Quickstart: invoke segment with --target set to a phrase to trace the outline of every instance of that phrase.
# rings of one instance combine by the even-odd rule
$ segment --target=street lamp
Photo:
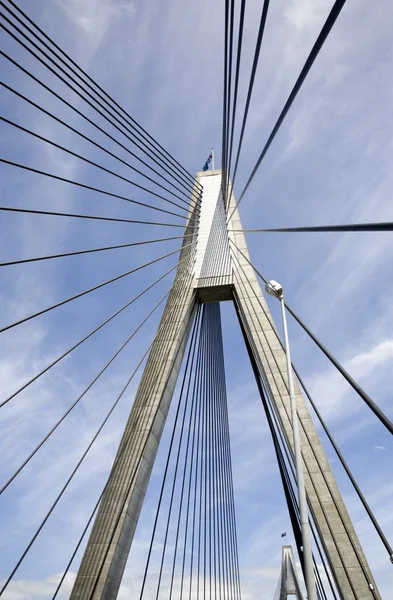
[[[265,289],[268,294],[277,298],[280,300],[283,326],[288,378],[288,385],[293,433],[293,438],[298,495],[301,525],[306,587],[309,600],[317,600],[316,590],[313,567],[310,531],[304,477],[299,430],[293,379],[290,351],[284,300],[283,287],[277,282],[272,280],[266,283]]]

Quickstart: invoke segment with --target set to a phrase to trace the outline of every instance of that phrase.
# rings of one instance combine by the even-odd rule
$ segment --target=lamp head
[[[277,298],[281,298],[283,294],[283,289],[281,285],[277,282],[273,280],[271,280],[266,284],[265,289],[268,294]]]

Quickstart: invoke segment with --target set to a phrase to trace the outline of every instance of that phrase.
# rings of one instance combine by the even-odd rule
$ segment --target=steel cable
[[[393,424],[383,412],[360,386],[350,375],[339,362],[318,339],[304,323],[287,303],[285,303],[285,307],[303,329],[322,351],[325,355],[369,407],[388,430],[389,432],[393,434]],[[258,276],[267,284],[267,281],[231,239],[230,241],[238,251],[253,269]]]
[[[15,566],[6,580],[0,591],[1,596],[8,586],[14,575],[18,569],[49,518],[58,503],[87,455],[117,405],[129,385],[141,363],[140,363],[129,379],[109,411],[95,434],[79,460],[53,503],[20,557]],[[158,303],[153,310],[154,311],[158,307]]]
[[[346,531],[349,540],[353,548],[355,554],[358,560],[364,576],[372,595],[374,596],[373,588],[369,584],[368,576],[365,570],[357,549],[354,544],[351,536],[345,522],[345,518],[342,517],[341,512],[331,488],[330,483],[327,479],[318,457],[315,452],[313,445],[309,439],[308,430],[304,430],[307,439],[316,461],[319,466],[321,472],[330,495],[342,522],[343,526]],[[353,592],[356,596],[347,568],[343,560],[343,557],[340,548],[335,543],[341,561],[349,583]],[[254,292],[254,293],[266,317],[269,318],[265,310]],[[243,273],[252,289],[253,289],[252,285],[243,270]],[[321,505],[322,506],[318,491],[315,491]],[[284,385],[287,386],[287,384],[283,377],[282,377]],[[256,318],[259,323],[259,316],[255,313]],[[245,291],[246,296],[249,298],[248,292]],[[274,360],[276,360],[273,352],[271,350]],[[328,525],[330,529],[329,521],[327,520]],[[279,339],[277,333],[276,333],[277,339]],[[252,305],[250,298],[249,300],[251,305]],[[271,344],[268,342],[269,348]],[[285,431],[283,436],[286,436]],[[258,339],[260,339],[258,333]],[[323,512],[325,512],[323,508]]]
[[[252,233],[257,232],[356,232],[360,231],[364,232],[389,231],[393,231],[393,222],[381,222],[377,223],[346,224],[338,225],[316,226],[280,228],[258,229],[242,229],[241,232],[248,232]],[[241,230],[231,230],[229,231],[236,232]]]
[[[91,215],[71,213],[49,211],[34,209],[18,208],[6,206],[0,206],[0,211],[7,212],[39,215],[56,216],[81,219],[96,220],[125,223],[138,224],[154,226],[158,226],[184,228],[184,224],[180,224],[160,222],[156,222],[121,218]],[[188,225],[189,227],[197,229],[199,225],[192,226]]]
[[[139,412],[128,434],[126,443],[122,444],[115,459],[111,472],[85,527],[70,558],[68,563],[54,594],[52,600],[56,598],[59,591],[80,546],[98,508],[110,481],[111,476],[119,462],[138,424],[139,415],[143,409],[143,405],[137,407]],[[137,366],[133,375],[136,373],[151,349],[160,332],[165,330],[163,326],[167,325],[167,321],[172,315],[171,311],[168,316],[160,325],[150,345],[145,352]],[[149,439],[147,436],[142,448],[136,448],[140,453],[140,457],[136,465],[132,476],[128,484],[128,490],[131,489],[140,466]],[[111,541],[112,539],[118,523],[118,519],[111,535]],[[156,409],[153,421],[158,414],[160,407],[159,405]],[[97,577],[98,581],[102,568],[103,562]],[[175,289],[176,280],[173,285],[173,289]],[[124,498],[127,500],[128,492]],[[182,338],[186,335],[184,331]],[[122,509],[124,509],[125,500]]]
[[[117,172],[107,168],[101,164],[91,160],[86,157],[67,148],[25,127],[0,115],[0,120],[11,126],[64,152],[96,168],[117,178],[141,190],[146,192],[150,195],[162,200],[188,213],[188,209],[165,197],[131,180]]]
[[[294,506],[298,510],[296,497],[295,497],[289,475],[287,471],[276,432],[275,431],[275,426],[281,438],[281,443],[287,456],[288,463],[291,469],[293,477],[295,477],[295,471],[292,453],[286,433],[279,418],[274,402],[269,398],[270,408],[266,401],[269,396],[268,390],[269,386],[263,379],[260,379],[260,369],[257,358],[258,354],[255,349],[251,340],[251,336],[246,330],[246,325],[243,321],[242,312],[239,303],[235,299],[235,305],[240,324],[249,354],[256,379],[262,402],[263,402],[276,453],[282,481],[297,545],[299,557],[302,563],[301,541],[300,532],[293,520],[294,514],[291,507]],[[314,526],[310,523],[314,539],[316,543],[333,596],[337,598],[320,546]],[[266,395],[263,388],[266,387]],[[315,557],[314,564],[316,569]]]
[[[147,204],[143,202],[131,199],[125,196],[114,193],[92,186],[54,174],[26,165],[5,159],[0,157],[0,163],[1,163],[37,174],[60,181],[74,185],[81,188],[100,193],[101,194],[123,200],[139,206],[177,217],[183,219],[187,219],[187,215],[178,214],[162,208]]]
[[[189,259],[186,257],[166,272],[136,296],[129,301],[99,325],[91,331],[80,340],[74,344],[61,355],[59,356],[31,378],[3,401],[0,404],[0,408],[11,400],[30,385],[34,382],[51,368],[72,352],[75,349],[117,316],[163,279],[183,262]]]
[[[111,358],[93,379],[55,424],[18,468],[2,487],[0,490],[0,496],[24,468],[56,430],[59,426],[77,405],[91,388],[127,345],[155,311],[167,297],[171,291],[173,286],[167,291],[161,298],[150,313],[142,321],[115,353]],[[128,303],[128,306],[142,295],[140,294]],[[176,280],[180,281],[184,274]]]
[[[84,96],[78,89],[74,87],[42,59],[29,47],[20,39],[7,28],[3,25],[0,26],[23,47],[59,79],[106,120],[117,129],[151,160],[159,166],[173,178],[178,180],[184,186],[185,182],[189,187],[192,183],[187,180],[181,181],[184,177],[181,173],[173,170],[173,166],[169,165],[172,170],[168,170],[167,165],[163,165],[162,162],[167,160],[163,153],[157,154],[152,145],[148,146],[142,141],[142,146],[138,143],[115,124],[107,115],[113,119],[130,134],[135,136],[135,128],[131,128],[123,123],[114,115],[96,98],[86,90],[66,71],[60,66],[58,58],[54,60],[31,39],[33,34],[45,47],[45,44],[39,36],[6,7],[15,19],[22,23],[25,28],[30,32],[28,36],[14,23],[3,14],[3,18],[23,37],[60,71],[74,83],[90,98],[105,111],[101,111]],[[146,151],[146,147],[154,155],[152,156]],[[71,70],[71,67],[67,64],[67,68]],[[136,158],[142,162],[140,158],[135,155]],[[139,143],[141,138],[136,137]]]
[[[287,100],[266,143],[240,195],[236,205],[229,217],[229,220],[235,210],[239,205],[245,194],[261,163],[275,137],[305,80],[338,17],[346,1],[347,0],[336,0],[315,43]]]
[[[232,180],[232,190],[234,187],[243,141],[248,115],[255,79],[261,48],[266,22],[269,5],[270,0],[264,0],[262,10],[258,32],[251,71],[247,94],[246,101],[239,138],[235,161],[234,170]],[[227,210],[229,210],[229,201],[228,199]]]
[[[23,94],[0,80],[0,84],[7,90],[28,104],[62,125],[97,148],[101,150],[142,177],[146,179],[182,202],[188,206],[190,203],[190,198],[186,200],[151,177],[139,169],[138,169],[109,150],[62,119],[44,108]],[[80,115],[124,150],[135,157],[135,155],[125,146],[107,132],[78,110],[70,103],[65,100],[58,94],[57,94],[47,86],[31,75],[38,82]],[[0,54],[11,60],[6,54],[0,51]],[[171,185],[173,185],[169,180],[163,177],[164,180]],[[196,206],[191,195],[191,205]],[[154,173],[159,176],[161,175],[153,169]],[[15,61],[11,61],[20,67]],[[183,192],[174,186],[178,191]],[[144,162],[144,166],[148,166]]]
[[[121,274],[102,283],[92,287],[57,303],[12,323],[0,329],[0,334],[12,328],[48,312],[65,304],[71,301],[79,298],[89,293],[121,279],[142,269],[168,257],[178,252],[187,247],[195,245],[195,241],[192,243],[177,249],[160,257],[133,269]]]
[[[134,130],[137,131],[137,127],[142,131],[137,133],[151,145],[152,141],[158,148],[160,153],[167,156],[173,164],[173,166],[178,166],[192,183],[194,178],[184,168],[181,164],[177,161],[134,119],[94,80],[58,45],[25,13],[11,0],[7,1],[46,39],[61,53],[56,52],[44,41],[35,34],[31,28],[27,27],[25,23],[11,11],[9,7],[5,7],[10,14],[16,19],[32,34],[56,57],[56,60],[61,62],[82,81],[88,87],[102,99],[109,106],[126,121],[128,120]],[[82,76],[62,58],[61,55],[66,57],[68,61],[78,69],[88,80],[86,83]],[[116,106],[114,107],[108,103],[108,99]],[[89,80],[95,87],[90,85]]]
[[[131,489],[132,483],[130,482],[127,487],[121,507],[111,533],[101,565],[95,578],[95,582],[89,596],[89,600],[91,600],[94,595],[97,586],[110,548],[128,497]],[[169,311],[168,314],[160,325],[154,339],[156,340],[161,330],[164,336],[166,335],[175,311],[177,311],[177,306],[173,306]],[[152,392],[153,394],[160,380],[158,379],[154,382],[150,381],[145,385],[153,385]],[[192,278],[192,271],[188,280],[188,284],[183,285],[183,293],[187,293],[187,286],[190,283],[190,277]],[[152,414],[155,412],[151,408],[145,419],[151,419]],[[153,341],[149,348],[142,359],[142,362],[151,348],[153,353]],[[138,390],[138,392],[145,391],[141,383]],[[186,328],[181,335],[181,339],[183,340],[186,333]],[[193,313],[195,306],[195,300],[191,306],[191,310]],[[163,327],[166,323],[167,319],[169,321],[165,329]],[[138,452],[141,448],[137,447],[134,451]],[[135,405],[138,410],[140,405]],[[149,359],[153,356],[151,352]],[[140,397],[144,397],[142,393]],[[195,254],[194,256],[194,262],[195,260]]]
[[[106,553],[96,577],[96,581],[91,594],[93,596],[95,588],[100,577],[110,544],[111,544],[129,493],[139,469],[140,459],[128,484],[122,507],[112,531]],[[161,322],[153,340],[142,357],[132,375],[127,385],[128,385],[153,347],[155,341],[160,333],[166,334],[174,311],[171,309]],[[91,521],[97,509],[110,481],[110,475],[91,515],[88,523],[84,529],[65,571],[53,597],[54,599],[57,594],[80,545]],[[126,442],[120,446],[119,450],[112,468],[111,473],[113,472],[130,440],[133,431],[138,423],[139,416],[143,410],[143,403],[135,404],[136,412],[136,416],[128,434]],[[147,437],[142,447],[136,447],[136,452],[141,452],[141,457],[143,457],[143,453],[149,438]],[[180,291],[180,295],[184,294],[190,281],[190,276],[187,281],[183,283]],[[180,277],[173,283],[172,290],[175,290]],[[185,329],[181,337],[183,340],[186,332]],[[158,406],[155,412],[156,417],[160,407]]]
[[[393,549],[382,530],[355,479],[339,448],[316,405],[296,367],[292,362],[292,367],[296,376],[308,399],[320,423],[333,447],[340,462],[351,482],[373,525],[387,551],[391,561],[393,557]],[[262,304],[242,266],[238,263],[260,307],[272,330],[275,334],[277,340],[284,351],[285,349],[271,319]],[[275,356],[268,340],[266,341],[273,356]],[[258,315],[255,312],[255,315],[261,325]],[[284,385],[287,385],[286,381],[283,381]],[[252,307],[252,302],[250,301]]]
[[[155,239],[110,246],[103,247],[84,250],[74,251],[52,255],[49,255],[24,259],[13,260],[13,261],[0,262],[0,267],[10,266],[15,265],[54,259],[88,254],[117,249],[121,249],[138,246],[152,244],[160,242],[182,239],[189,237],[194,237],[194,233],[171,237]]]
[[[162,556],[156,593],[156,598],[158,598],[162,574],[169,529],[169,525],[173,501],[181,447],[181,441],[183,437],[188,401],[188,394],[183,395],[186,385],[186,379],[192,364],[194,360],[197,335],[198,335],[198,326],[200,318],[200,306],[194,321],[193,328],[184,370],[176,413],[169,446],[162,484],[160,490],[149,547],[139,598],[142,599],[146,583],[148,571],[153,550],[153,546],[156,532],[169,469],[178,421],[180,416],[180,440],[178,446],[178,451],[175,464],[175,469],[168,513]],[[181,417],[181,409],[183,412],[183,417]],[[184,406],[182,405],[184,397]]]
[[[233,106],[230,130],[229,143],[228,175],[229,179],[231,169],[234,134],[236,115],[237,105],[241,58],[243,37],[244,25],[244,21],[246,0],[241,0],[239,22],[237,52],[235,72],[235,77],[233,101]],[[227,200],[229,205],[230,196]]]
[[[20,92],[0,80],[0,85],[13,94],[63,126],[111,157],[165,191],[188,206],[190,203],[190,197],[186,200],[170,189],[169,189],[142,171],[133,166],[122,158],[94,140],[51,112],[47,110]],[[81,112],[59,95],[57,94],[37,78],[23,69],[31,77],[65,104],[71,108],[97,129],[135,158],[139,158],[125,146]],[[176,190],[184,194],[184,192],[175,186],[167,179],[163,177],[156,171],[152,169],[154,173],[160,177],[169,184],[174,186]],[[17,66],[21,68],[19,64],[14,61],[1,50],[0,54]],[[191,195],[191,204],[195,207],[195,200]],[[142,161],[143,165],[149,168],[149,165]]]

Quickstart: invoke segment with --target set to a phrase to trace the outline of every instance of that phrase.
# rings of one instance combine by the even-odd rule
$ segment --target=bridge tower
[[[285,353],[279,342],[276,328],[250,261],[246,242],[232,190],[227,213],[223,202],[221,169],[197,173],[196,180],[204,187],[198,208],[191,204],[185,234],[191,236],[199,219],[199,232],[195,251],[186,243],[180,256],[175,282],[165,307],[104,494],[71,595],[71,600],[114,600],[117,595],[177,379],[198,303],[233,301],[248,350],[255,368],[259,370],[264,391],[271,397],[277,419],[293,452]],[[296,395],[308,504],[338,590],[344,600],[369,600],[380,596],[303,396],[296,384]],[[292,554],[285,550],[285,565],[293,565]],[[233,213],[228,223],[226,215]]]
[[[289,544],[282,547],[282,560],[280,576],[278,582],[275,595],[274,600],[286,600],[290,596],[295,596],[297,600],[304,600],[303,594],[302,594],[298,577],[292,548]]]

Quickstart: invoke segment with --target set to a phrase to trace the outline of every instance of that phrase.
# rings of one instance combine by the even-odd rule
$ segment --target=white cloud
[[[88,0],[81,2],[78,0],[56,0],[57,3],[77,28],[81,29],[80,33],[77,37],[78,41],[84,41],[83,45],[84,49],[82,59],[84,64],[88,64],[101,44],[103,44],[107,35],[118,25],[134,18],[136,7],[136,3],[131,0]]]
[[[59,574],[50,576],[42,580],[20,580],[11,582],[9,586],[3,595],[5,600],[31,600],[36,599],[40,600],[52,596],[61,578],[62,574]],[[61,591],[58,597],[69,597],[75,578],[75,573],[68,573],[65,578]]]
[[[322,411],[332,421],[341,421],[348,418],[359,410],[363,403],[362,399],[356,395],[348,396],[352,388],[335,368],[331,367],[326,371],[308,378],[312,397],[316,400],[318,407],[323,407]],[[384,340],[368,351],[353,356],[344,362],[344,367],[352,377],[367,389],[368,379],[371,375],[374,388],[378,389],[378,383],[383,388],[390,371],[390,365],[393,358],[393,340]],[[376,403],[381,405],[385,399],[384,395],[382,400]],[[364,421],[363,426],[367,425]]]
[[[245,224],[277,220],[321,222],[390,219],[391,177],[391,83],[389,7],[372,8],[365,1],[346,5],[331,38],[315,64],[309,78],[242,205]],[[189,4],[176,0],[166,3],[97,0],[48,3],[24,3],[49,33],[56,32],[69,52],[192,170],[199,165],[211,143],[220,146],[222,66],[222,6],[218,3]],[[280,244],[274,238],[253,240],[255,261],[287,284],[316,329],[333,338],[349,372],[365,386],[379,391],[386,405],[393,342],[387,332],[391,331],[391,284],[387,275],[393,250],[390,236],[357,237],[346,235],[332,238],[288,238]],[[240,371],[237,387],[230,393],[236,499],[238,510],[243,597],[250,600],[273,595],[280,559],[281,531],[290,527],[262,409],[253,385],[245,384]],[[271,3],[239,175],[240,183],[248,174],[333,2],[293,0]],[[98,391],[88,398],[68,430],[65,426],[48,455],[37,462],[39,475],[28,472],[15,503],[12,556],[16,555],[32,527],[88,441],[102,406],[111,399],[122,374],[129,369],[129,361]],[[104,433],[87,467],[54,517],[54,525],[62,526],[62,542],[49,525],[41,548],[57,548],[56,566],[47,566],[47,577],[27,577],[22,569],[4,597],[19,600],[47,598],[52,594],[67,553],[83,526],[110,464],[133,393],[112,428]],[[89,373],[102,355],[102,346],[93,344],[78,359],[80,369],[71,361],[7,409],[10,420],[4,425],[2,454],[10,471],[82,386],[82,376]],[[8,393],[53,358],[88,317],[101,318],[104,302],[97,298],[81,316],[77,310],[55,320],[44,320],[25,327],[20,337],[7,336],[1,366],[3,393]],[[348,394],[348,383],[313,362],[313,353],[304,351],[305,371],[317,402],[336,427],[343,416],[346,440],[353,434],[349,457],[357,469],[366,459],[363,446],[382,463],[389,441],[367,439],[369,419],[358,414],[359,401]],[[0,298],[5,323],[63,297],[73,285],[85,286],[91,275],[101,277],[104,261],[79,270],[61,265],[42,271],[25,270],[9,276]],[[92,228],[87,235],[59,220],[37,225],[29,217],[18,222],[13,243],[4,243],[4,253],[23,257],[70,245],[93,244],[98,234]],[[116,202],[99,203],[93,194],[82,198],[68,188],[24,180],[16,195],[7,200],[29,205],[91,212],[123,210]],[[27,158],[67,177],[101,179],[51,147],[26,145]],[[390,593],[389,570],[377,540],[371,540],[368,525],[349,496],[349,501],[383,595]],[[391,490],[374,479],[383,467],[375,464],[368,469],[373,482],[361,481],[382,522],[391,531]],[[241,115],[261,3],[248,3],[239,110]],[[155,502],[149,505],[134,545],[137,568],[132,578],[126,574],[120,597],[129,597],[137,587]],[[74,148],[75,140],[46,120],[34,120],[35,129]],[[382,272],[385,282],[381,295],[370,297],[369,286]],[[236,371],[240,343],[228,351],[228,369]],[[69,593],[74,575],[70,575],[63,595]],[[90,484],[89,495],[83,491],[87,478]],[[6,151],[15,152],[6,137]],[[32,558],[30,573],[40,561]],[[116,184],[107,178],[104,187]],[[299,284],[309,280],[308,290]],[[355,445],[355,429],[361,441]],[[128,228],[122,235],[134,236]],[[118,236],[119,228],[107,235]]]

